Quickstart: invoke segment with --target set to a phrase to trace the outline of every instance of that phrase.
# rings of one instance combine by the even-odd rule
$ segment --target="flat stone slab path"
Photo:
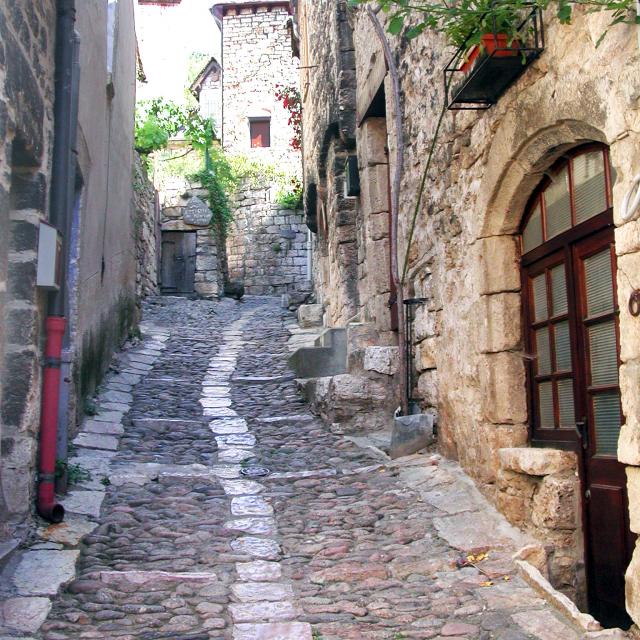
[[[48,601],[41,604],[42,627],[19,636],[7,599],[2,620],[6,636],[57,640],[107,639],[122,640],[390,640],[413,639],[460,640],[576,640],[583,637],[619,637],[584,632],[560,615],[517,575],[508,536],[500,530],[481,530],[493,521],[465,503],[465,486],[458,488],[454,466],[435,455],[413,457],[405,467],[374,456],[375,452],[330,432],[308,410],[287,367],[290,314],[280,308],[278,299],[248,298],[243,303],[195,301],[177,298],[155,298],[145,303],[145,320],[168,335],[161,351],[137,360],[141,375],[127,374],[121,394],[110,393],[109,405],[131,401],[129,413],[114,416],[97,432],[100,443],[85,435],[78,444],[103,446],[109,476],[103,504],[89,505],[88,510],[98,509],[96,528],[82,540],[75,576],[54,599],[50,613]],[[459,557],[483,551],[488,555],[474,566],[460,566]],[[442,494],[447,485],[460,497],[458,509]],[[252,467],[267,467],[269,476],[244,477]],[[482,548],[465,545],[477,532]]]

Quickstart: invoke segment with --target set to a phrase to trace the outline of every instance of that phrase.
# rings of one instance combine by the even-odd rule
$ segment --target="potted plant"
[[[527,12],[532,9],[523,3],[497,3],[492,0],[464,0],[442,16],[438,28],[447,38],[450,44],[463,51],[463,60],[460,70],[466,72],[472,67],[475,60],[482,54],[498,57],[517,55],[522,35],[520,29]]]

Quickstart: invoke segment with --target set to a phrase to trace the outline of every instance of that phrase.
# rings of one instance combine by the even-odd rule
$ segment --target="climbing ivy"
[[[213,226],[219,226],[224,231],[233,217],[230,202],[230,195],[238,186],[239,178],[220,146],[212,145],[205,153],[205,165],[200,171],[188,176],[189,181],[200,183],[207,192],[207,198],[209,207],[214,214],[212,221]]]

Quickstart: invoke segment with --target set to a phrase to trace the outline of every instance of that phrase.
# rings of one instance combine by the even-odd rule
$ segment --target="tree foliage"
[[[512,41],[517,39],[519,26],[524,15],[534,9],[545,9],[554,6],[556,15],[560,22],[566,24],[571,22],[574,7],[585,7],[588,12],[608,12],[611,18],[608,28],[601,36],[597,44],[601,42],[610,27],[620,23],[640,23],[639,19],[633,12],[636,0],[460,0],[453,2],[442,0],[429,1],[423,0],[380,0],[381,10],[390,14],[387,29],[392,34],[397,35],[404,31],[404,36],[409,39],[415,38],[426,30],[431,30],[445,35],[450,43],[457,47],[479,44],[482,34],[493,31],[506,33]],[[369,0],[349,0],[349,4],[353,6],[364,4]]]
[[[136,150],[143,154],[147,154],[159,149],[166,147],[169,139],[181,135],[194,149],[203,150],[210,146],[215,136],[213,122],[209,119],[201,116],[197,108],[192,106],[180,105],[170,100],[158,98],[138,103],[136,111],[135,136]],[[163,145],[159,131],[165,132],[167,138]],[[155,141],[156,146],[149,146],[148,140]]]
[[[140,125],[136,124],[135,135],[135,149],[142,155],[147,155],[157,150],[165,148],[168,144],[169,139],[169,135],[156,118],[150,116],[145,120]]]

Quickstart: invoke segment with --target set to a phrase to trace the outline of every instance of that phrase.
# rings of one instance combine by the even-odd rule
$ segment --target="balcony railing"
[[[544,49],[544,30],[542,20],[542,11],[535,7],[525,14],[521,23],[518,27],[519,36],[510,43],[494,28],[493,33],[487,35],[492,47],[482,47],[472,52],[466,44],[458,49],[444,71],[445,93],[448,110],[478,110],[489,109],[540,55]],[[478,56],[472,63],[468,61],[474,55]]]

